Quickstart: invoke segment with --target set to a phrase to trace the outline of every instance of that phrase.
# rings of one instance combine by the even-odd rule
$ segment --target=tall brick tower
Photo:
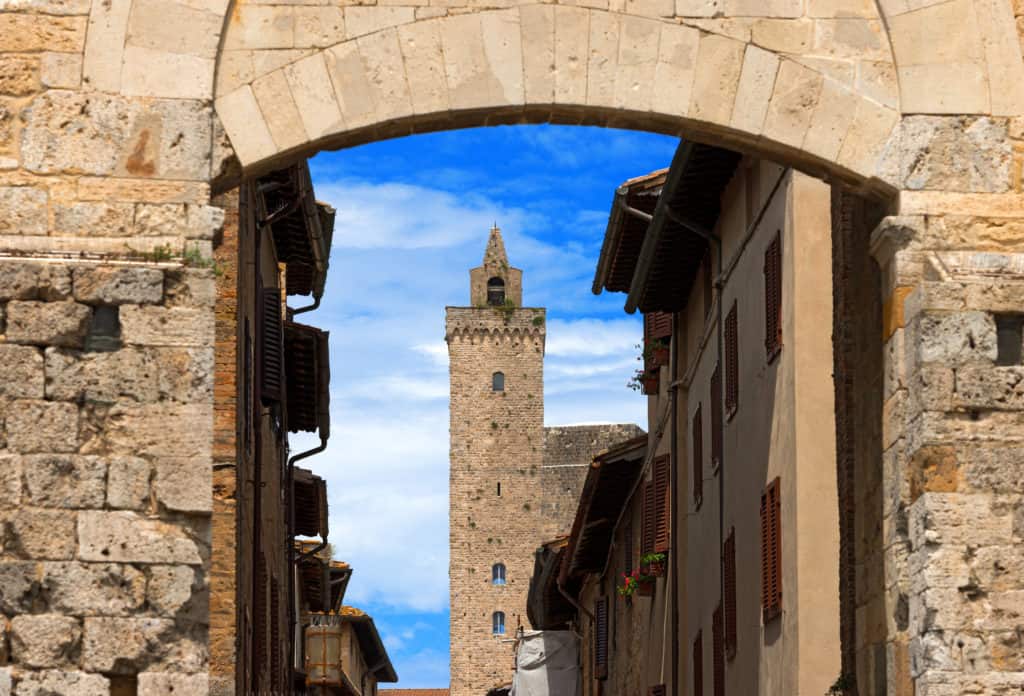
[[[534,554],[544,522],[539,491],[544,452],[543,367],[545,340],[545,309],[522,307],[522,270],[510,268],[499,228],[491,229],[482,266],[470,270],[470,307],[446,307],[446,336],[450,360],[450,592],[451,696],[484,696],[489,688],[510,677],[512,660],[511,640],[519,624],[527,626],[526,601]]]

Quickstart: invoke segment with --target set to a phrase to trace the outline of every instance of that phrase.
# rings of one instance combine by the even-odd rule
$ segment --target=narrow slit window
[[[1001,366],[1018,365],[1022,363],[1022,348],[1024,344],[1022,337],[1024,330],[1024,315],[1016,314],[995,314],[995,320],[997,331],[997,357],[996,364]]]
[[[488,280],[487,287],[487,300],[489,305],[494,306],[500,306],[505,304],[506,297],[505,292],[505,283],[503,279],[498,277],[494,277]]]
[[[505,389],[505,378],[504,373],[500,372],[495,372],[492,376],[492,390],[496,392],[503,392]]]
[[[501,635],[505,634],[505,616],[504,612],[497,611],[492,614],[492,634],[497,635]]]
[[[497,481],[496,486],[496,492],[498,497],[502,496],[501,495],[501,483]]]

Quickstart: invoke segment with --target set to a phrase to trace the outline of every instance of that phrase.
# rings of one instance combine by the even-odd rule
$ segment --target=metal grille
[[[597,679],[606,679],[608,675],[608,597],[602,597],[595,602],[594,672]]]

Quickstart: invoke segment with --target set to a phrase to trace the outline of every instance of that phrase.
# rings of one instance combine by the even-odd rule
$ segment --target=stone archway
[[[885,381],[883,542],[889,647],[886,659],[919,696],[973,688],[996,694],[1024,684],[1018,623],[1024,568],[998,559],[1021,539],[1019,434],[1022,409],[1012,367],[998,366],[994,314],[1018,312],[1024,301],[1022,160],[1024,156],[1024,69],[1014,9],[1008,0],[771,0],[580,0],[575,5],[447,0],[409,0],[407,4],[226,0],[32,0],[0,11],[0,257],[0,294],[13,379],[1,389],[6,463],[23,473],[26,455],[73,454],[76,476],[102,479],[107,495],[81,494],[67,511],[17,484],[0,516],[20,542],[0,563],[5,585],[0,612],[31,615],[33,582],[56,588],[75,572],[84,587],[99,567],[123,579],[112,596],[82,596],[76,604],[47,603],[51,629],[84,633],[85,658],[75,667],[60,662],[32,679],[102,690],[112,659],[148,664],[153,685],[172,683],[197,694],[206,665],[201,636],[175,634],[174,646],[198,645],[181,676],[119,650],[144,645],[153,631],[173,631],[173,597],[203,592],[212,565],[201,541],[211,519],[208,485],[213,451],[212,384],[129,384],[115,364],[83,359],[54,387],[44,348],[74,347],[96,302],[119,306],[126,341],[138,347],[138,359],[202,369],[212,358],[214,311],[209,274],[163,252],[189,243],[207,255],[221,215],[210,204],[210,185],[233,153],[248,173],[312,151],[415,132],[491,123],[548,121],[613,125],[712,139],[890,196],[893,214],[876,229],[872,247],[883,272]],[[138,619],[142,595],[168,617]],[[151,480],[156,512],[148,514],[138,488]],[[82,403],[85,389],[102,395],[101,406]],[[96,382],[75,386],[76,373]],[[45,543],[56,529],[62,543]]]

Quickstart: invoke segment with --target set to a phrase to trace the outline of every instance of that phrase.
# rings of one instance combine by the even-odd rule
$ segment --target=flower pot
[[[643,392],[646,395],[654,395],[658,393],[660,384],[660,380],[658,374],[656,373],[652,375],[646,375],[642,378]]]
[[[669,364],[669,348],[666,346],[655,348],[651,351],[651,367],[658,367]]]
[[[663,577],[665,573],[665,561],[659,561],[650,563],[643,567],[642,571],[646,574],[655,577]]]
[[[640,596],[651,596],[654,594],[655,582],[652,578],[652,580],[638,581],[635,593]]]

